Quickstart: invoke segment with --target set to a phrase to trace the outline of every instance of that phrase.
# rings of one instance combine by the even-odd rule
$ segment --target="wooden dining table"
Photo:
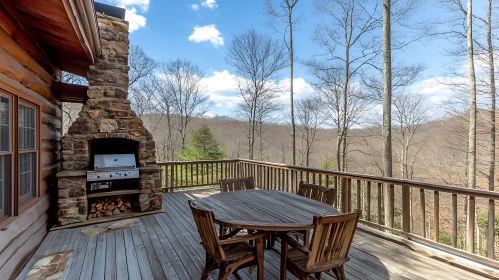
[[[339,214],[338,210],[332,206],[311,199],[287,192],[275,190],[248,190],[220,193],[201,199],[195,201],[200,208],[214,212],[215,223],[228,228],[278,232],[286,232],[313,229],[313,216],[335,215]],[[286,279],[286,246],[281,246],[281,265],[280,269],[281,279]]]

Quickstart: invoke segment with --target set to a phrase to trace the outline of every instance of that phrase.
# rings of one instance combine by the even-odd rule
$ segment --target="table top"
[[[288,192],[273,190],[245,190],[231,192],[219,193],[194,201],[201,209],[213,211],[215,218],[215,222],[226,227],[256,230],[279,231],[286,231],[310,229],[313,228],[313,216],[335,215],[339,213],[335,207],[323,203]]]

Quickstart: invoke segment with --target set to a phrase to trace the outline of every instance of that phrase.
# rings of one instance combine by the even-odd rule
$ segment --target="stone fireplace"
[[[162,206],[161,169],[156,163],[156,156],[155,143],[151,134],[144,126],[142,121],[131,108],[128,92],[128,50],[129,46],[127,21],[97,13],[102,51],[102,56],[96,60],[87,72],[88,88],[88,99],[79,112],[79,116],[62,139],[62,171],[57,174],[58,180],[58,225],[64,225],[83,222],[89,218],[90,208],[89,201],[90,197],[95,198],[95,194],[88,194],[88,183],[86,179],[86,171],[93,168],[93,155],[101,153],[134,154],[136,159],[140,174],[138,182],[126,187],[128,196],[134,195],[138,204],[136,211],[143,212],[147,211],[160,210]],[[103,195],[113,196],[113,190]]]

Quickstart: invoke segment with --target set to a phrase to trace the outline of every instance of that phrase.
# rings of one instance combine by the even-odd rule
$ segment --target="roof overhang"
[[[23,25],[24,29],[31,33],[35,41],[57,68],[61,70],[82,76],[86,76],[86,73],[89,67],[101,53],[101,49],[98,26],[93,0],[46,0],[42,1],[24,0],[16,0],[11,2],[15,7]]]

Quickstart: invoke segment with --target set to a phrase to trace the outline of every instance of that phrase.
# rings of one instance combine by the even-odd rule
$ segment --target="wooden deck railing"
[[[163,180],[166,191],[170,191],[205,186],[217,186],[220,179],[253,176],[257,187],[263,189],[281,190],[296,193],[299,181],[304,181],[317,184],[337,190],[337,200],[334,205],[344,213],[356,209],[362,210],[361,223],[419,242],[425,243],[446,251],[472,258],[486,264],[498,266],[496,255],[498,248],[495,237],[499,232],[495,227],[496,205],[499,201],[499,193],[495,192],[419,182],[400,179],[341,172],[275,163],[239,159],[235,160],[176,162],[159,163],[163,166]],[[477,223],[477,212],[483,227],[484,213],[487,238],[485,243],[476,235]],[[388,209],[386,218],[383,199],[384,195],[388,195]]]

